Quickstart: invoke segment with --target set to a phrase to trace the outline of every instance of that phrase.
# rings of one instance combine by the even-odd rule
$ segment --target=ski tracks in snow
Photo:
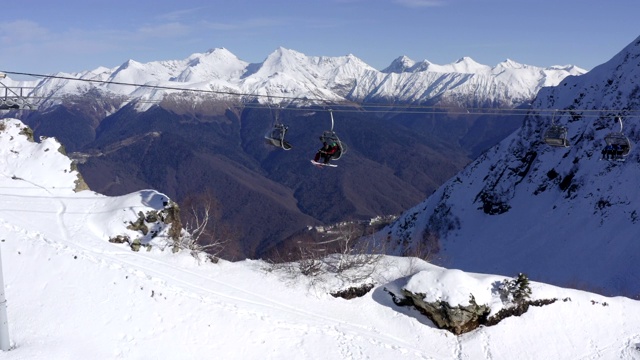
[[[371,347],[382,348],[392,351],[403,357],[415,359],[438,359],[438,354],[427,355],[428,351],[402,339],[384,334],[374,328],[294,307],[243,288],[219,280],[207,275],[196,272],[138,253],[127,251],[108,251],[92,248],[72,240],[72,234],[80,233],[80,229],[70,229],[65,223],[67,208],[63,200],[57,200],[59,205],[56,217],[61,236],[60,241],[53,240],[39,233],[17,227],[4,221],[0,223],[11,231],[23,233],[25,238],[44,243],[55,248],[57,252],[68,253],[112,269],[125,272],[164,288],[161,293],[188,297],[248,319],[260,319],[280,328],[291,329],[297,333],[321,333],[333,338],[344,359],[366,359],[368,354],[373,354]],[[273,313],[279,313],[285,316],[274,318]],[[49,190],[39,186],[50,194],[55,197]]]
[[[463,353],[462,341],[460,336],[455,336],[454,334],[455,338],[455,347],[453,353],[453,359],[460,360],[464,360]]]
[[[491,340],[488,331],[483,327],[477,330],[479,331],[482,338],[482,349],[486,360],[491,360],[493,359],[491,351]]]
[[[300,308],[296,308],[256,293],[189,270],[183,269],[161,261],[145,257],[143,262],[158,262],[174,271],[180,272],[180,276],[175,276],[167,272],[159,272],[152,266],[146,266],[126,260],[122,269],[139,277],[150,280],[175,294],[194,298],[209,305],[220,308],[244,318],[258,318],[282,329],[290,329],[297,333],[324,333],[332,336],[346,359],[366,359],[364,349],[356,347],[359,342],[353,340],[361,340],[375,346],[392,350],[404,354],[411,354],[410,359],[433,359],[438,357],[424,356],[424,351],[401,339],[380,333],[369,327],[344,321],[344,320],[306,311]],[[119,258],[135,256],[129,253],[120,253]],[[286,318],[281,317],[273,318],[274,311],[283,314]],[[202,282],[215,285],[206,287]],[[262,307],[264,311],[257,310]],[[136,260],[143,260],[137,257]]]
[[[640,360],[640,333],[630,337],[626,339],[622,348],[619,355],[620,359],[629,359]]]

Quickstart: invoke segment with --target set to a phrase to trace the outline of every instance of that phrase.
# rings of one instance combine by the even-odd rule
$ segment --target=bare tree
[[[297,247],[288,254],[287,258],[270,262],[267,271],[281,270],[289,277],[301,275],[311,278],[318,278],[326,274],[331,274],[346,281],[355,283],[370,279],[384,253],[374,241],[373,236],[363,237],[364,231],[362,225],[352,222],[347,222],[324,230],[324,239],[317,241],[299,241]],[[287,265],[288,264],[295,264],[295,266]]]
[[[178,246],[182,249],[186,249],[190,251],[193,256],[199,259],[200,254],[207,253],[212,261],[216,260],[218,255],[223,251],[230,238],[226,237],[229,232],[221,231],[220,219],[221,217],[221,209],[219,203],[215,197],[209,190],[205,192],[187,197],[183,202],[182,213],[185,234],[180,238]]]

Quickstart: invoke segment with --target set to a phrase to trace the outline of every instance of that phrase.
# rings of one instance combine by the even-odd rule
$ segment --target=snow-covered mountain
[[[640,201],[640,186],[640,155],[636,146],[640,139],[640,37],[610,60],[582,76],[565,78],[558,86],[543,88],[532,104],[521,129],[481,156],[422,203],[409,210],[384,232],[400,252],[423,247],[439,252],[440,261],[448,266],[473,271],[505,274],[528,273],[532,279],[607,293],[635,297],[640,296]],[[600,160],[607,133],[621,131],[616,116],[623,118],[623,131],[633,147],[625,162]],[[543,136],[553,122],[568,127],[570,147],[553,148],[543,143]]]
[[[0,131],[0,245],[4,284],[0,309],[9,321],[0,323],[0,352],[3,360],[43,359],[341,359],[561,359],[578,358],[601,359],[640,359],[640,338],[637,327],[640,317],[640,302],[624,298],[614,298],[532,282],[532,299],[558,299],[553,304],[530,308],[526,313],[460,336],[436,328],[424,315],[412,308],[396,306],[388,292],[403,288],[451,303],[468,301],[470,293],[480,303],[490,304],[492,310],[505,307],[494,287],[505,277],[444,269],[413,258],[385,257],[372,272],[369,268],[360,279],[374,286],[370,292],[351,301],[329,295],[357,283],[344,276],[309,277],[268,267],[264,261],[212,262],[197,253],[169,251],[166,231],[158,228],[155,237],[143,237],[127,225],[139,219],[138,213],[161,209],[167,196],[150,189],[113,198],[87,191],[74,191],[78,177],[70,159],[58,151],[60,144],[52,138],[29,142],[30,130],[16,119],[3,119]],[[126,244],[108,242],[114,235],[140,236],[143,243],[153,245],[135,252]]]
[[[282,47],[269,54],[262,63],[249,63],[241,60],[224,48],[217,48],[204,53],[196,53],[183,60],[157,61],[142,63],[130,60],[115,68],[100,67],[94,70],[71,74],[61,73],[54,74],[57,78],[46,78],[37,83],[32,96],[47,100],[40,103],[43,108],[59,102],[64,95],[83,95],[95,88],[107,94],[125,96],[131,99],[160,100],[167,94],[189,89],[223,98],[231,94],[235,100],[242,100],[232,94],[245,94],[242,101],[256,100],[254,95],[269,96],[258,98],[260,102],[282,103],[296,99],[314,99],[311,104],[346,101],[367,102],[401,102],[422,103],[427,102],[466,106],[515,106],[530,101],[542,87],[556,85],[568,75],[579,75],[587,72],[575,66],[556,66],[543,68],[521,64],[507,60],[493,67],[480,64],[467,57],[446,65],[438,65],[425,61],[418,63],[406,57],[397,58],[386,70],[378,71],[352,55],[338,57],[310,56]],[[128,86],[123,84],[139,84],[145,87]],[[149,105],[139,108],[145,111]],[[157,89],[158,86],[171,89]]]

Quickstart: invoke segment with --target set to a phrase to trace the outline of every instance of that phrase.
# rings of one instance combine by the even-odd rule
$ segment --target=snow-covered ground
[[[120,234],[133,234],[125,227],[141,211],[162,208],[163,195],[150,189],[119,197],[106,197],[89,191],[73,192],[76,173],[70,170],[70,160],[57,151],[58,145],[52,138],[34,144],[18,133],[23,126],[18,120],[3,120],[6,129],[0,133],[0,244],[12,350],[0,353],[2,359],[412,359],[640,359],[640,302],[621,297],[613,298],[532,282],[533,299],[554,298],[562,299],[548,306],[530,308],[526,314],[459,336],[437,328],[415,309],[396,306],[385,289],[397,292],[411,281],[410,288],[440,299],[455,299],[471,291],[478,300],[496,303],[496,295],[491,293],[491,285],[505,277],[443,269],[412,258],[384,257],[370,280],[376,285],[366,296],[352,300],[337,299],[328,293],[351,285],[331,276],[322,281],[303,277],[288,279],[277,271],[265,271],[266,264],[260,261],[217,262],[198,260],[185,251],[175,254],[165,248],[162,234],[152,241],[151,251],[132,252],[128,245],[109,243],[107,238]]]

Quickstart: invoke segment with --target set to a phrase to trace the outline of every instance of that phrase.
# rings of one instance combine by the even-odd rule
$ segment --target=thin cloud
[[[28,41],[40,40],[50,35],[49,30],[32,21],[26,20],[18,20],[10,22],[0,22],[0,41],[4,44],[13,44]]]
[[[445,5],[445,1],[441,0],[394,0],[394,2],[403,6],[413,8],[436,7]]]
[[[190,33],[192,29],[190,26],[183,24],[179,22],[173,22],[161,24],[144,26],[136,30],[136,34],[138,37],[147,38],[170,37],[174,38],[184,36]]]
[[[215,30],[222,30],[226,31],[237,30],[242,30],[273,27],[280,26],[284,24],[282,20],[275,18],[253,18],[255,19],[250,19],[233,23],[214,22],[206,21],[201,23],[204,27]]]
[[[173,11],[157,16],[158,19],[172,21],[177,21],[183,19],[192,15],[196,15],[202,12],[206,7],[198,7],[194,8]]]

